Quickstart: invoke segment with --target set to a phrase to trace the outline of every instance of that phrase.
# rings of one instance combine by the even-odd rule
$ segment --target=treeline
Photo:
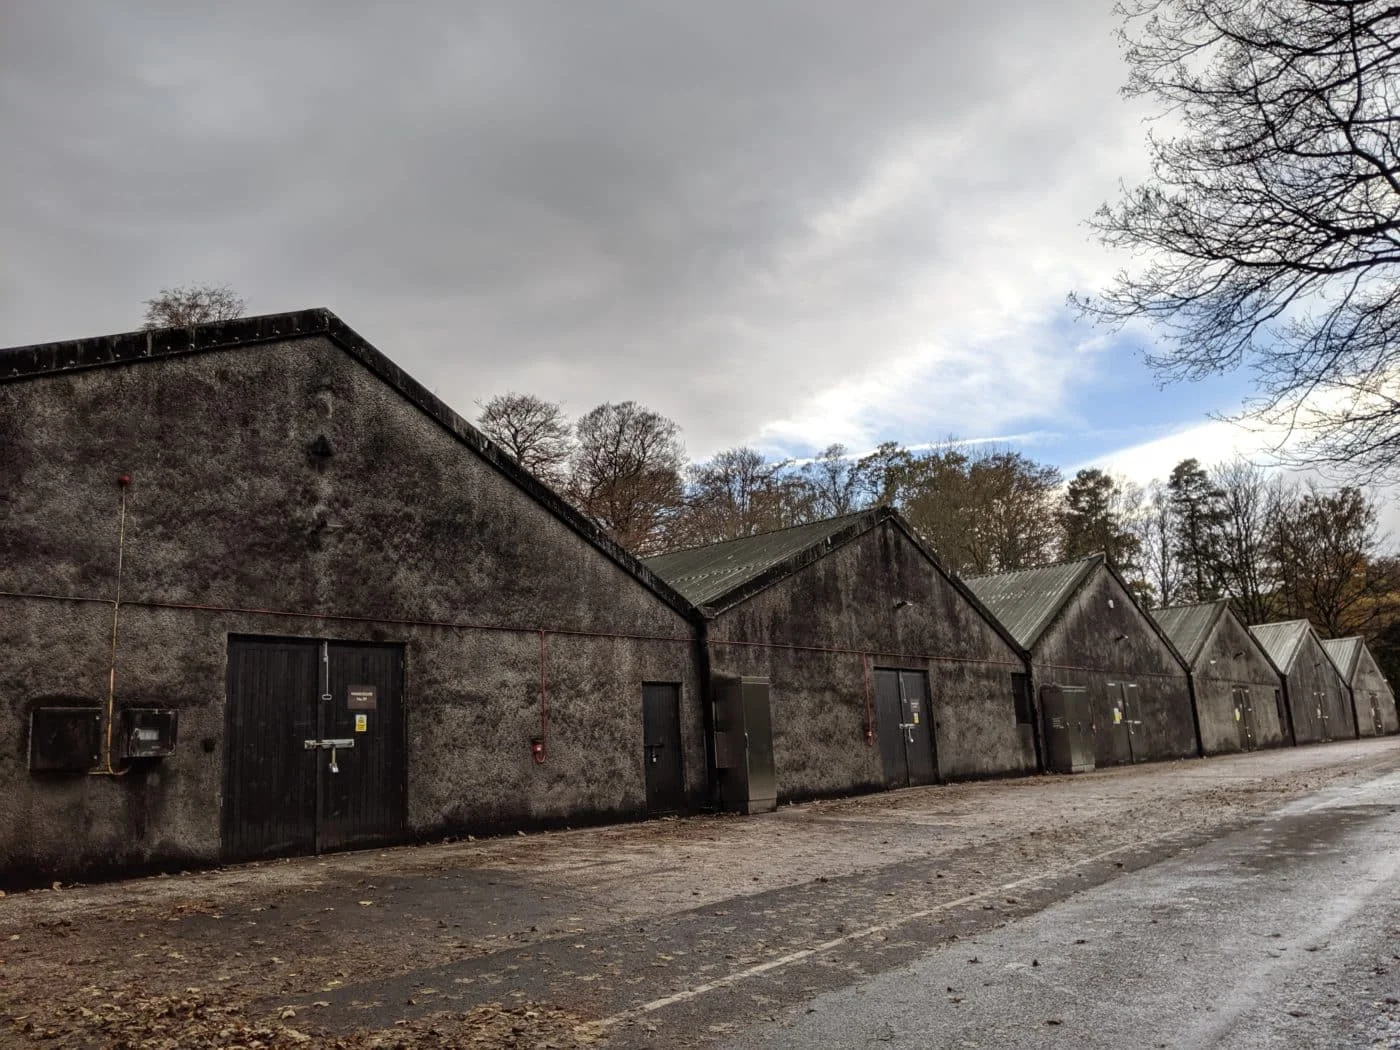
[[[752,535],[882,504],[895,505],[951,568],[966,575],[1033,568],[1099,551],[1107,553],[1150,606],[1229,598],[1248,624],[1305,616],[1327,636],[1361,633],[1400,653],[1400,563],[1381,552],[1375,503],[1355,486],[1332,490],[1292,482],[1241,460],[1207,467],[1190,458],[1178,464],[1167,479],[1143,487],[1090,467],[1065,480],[1058,469],[1006,448],[948,443],[913,449],[889,442],[860,457],[835,444],[808,461],[771,461],[750,447],[728,449],[703,462],[689,462],[676,423],[631,401],[599,405],[571,423],[559,405],[513,392],[484,403],[478,422],[486,433],[628,548],[642,555]]]

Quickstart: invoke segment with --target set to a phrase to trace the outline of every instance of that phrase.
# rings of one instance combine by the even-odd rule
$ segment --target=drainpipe
[[[714,811],[720,809],[720,789],[715,740],[715,716],[712,677],[711,655],[708,634],[709,618],[701,617],[696,636],[696,655],[700,693],[707,776],[706,795],[706,806]]]
[[[1024,663],[1029,701],[1032,717],[1031,721],[1036,767],[1037,772],[1044,774],[1048,772],[1043,740],[1043,714],[1040,703],[1037,683],[1033,662],[1028,656]]]
[[[1193,726],[1197,751],[1197,757],[1205,756],[1198,703],[1199,694],[1196,679],[1196,672],[1193,670],[1188,672],[1187,678],[1188,684],[1188,692],[1193,722]]]

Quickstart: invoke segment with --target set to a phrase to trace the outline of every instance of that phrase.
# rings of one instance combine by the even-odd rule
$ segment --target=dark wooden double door
[[[927,674],[923,671],[876,669],[874,683],[877,732],[886,787],[900,787],[933,783],[937,780],[934,741]]]
[[[225,777],[222,838],[225,857],[236,859],[326,851],[390,841],[403,836],[406,820],[406,772],[403,700],[404,656],[402,646],[299,639],[233,637],[229,641]]]

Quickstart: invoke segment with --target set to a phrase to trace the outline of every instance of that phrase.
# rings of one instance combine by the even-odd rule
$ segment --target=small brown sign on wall
[[[371,711],[377,709],[377,688],[373,685],[350,685],[347,692],[347,708],[352,711]]]

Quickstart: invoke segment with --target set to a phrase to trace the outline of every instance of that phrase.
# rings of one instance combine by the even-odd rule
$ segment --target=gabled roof
[[[139,365],[167,358],[258,346],[310,337],[325,338],[361,364],[450,433],[455,438],[675,610],[694,622],[700,615],[683,596],[605,534],[603,530],[546,486],[506,453],[326,308],[318,308],[296,312],[249,317],[195,326],[132,332],[77,340],[0,349],[0,384],[55,374],[112,366]]]
[[[1365,639],[1361,636],[1350,636],[1345,638],[1321,640],[1322,646],[1347,681],[1351,682],[1357,668],[1360,657],[1365,647]]]
[[[875,523],[877,511],[872,510],[835,517],[767,533],[676,551],[644,559],[647,566],[695,605],[711,607],[734,603],[725,601],[730,595],[798,556],[809,555],[804,561],[810,561],[860,534]]]
[[[1312,630],[1310,622],[1306,618],[1251,626],[1249,630],[1260,643],[1281,673],[1287,675],[1291,671],[1293,663]]]
[[[1023,659],[1027,655],[1014,637],[960,577],[946,569],[936,554],[898,512],[885,505],[755,536],[671,552],[646,559],[646,565],[710,617],[714,617],[797,572],[886,522],[899,531],[933,567]]]
[[[1076,560],[1034,569],[971,577],[966,578],[967,585],[1026,650],[1030,650],[1057,615],[1091,573],[1107,561],[1102,553]]]
[[[1226,599],[1216,601],[1168,607],[1150,611],[1151,615],[1192,667],[1194,667],[1216,624],[1229,607]]]

